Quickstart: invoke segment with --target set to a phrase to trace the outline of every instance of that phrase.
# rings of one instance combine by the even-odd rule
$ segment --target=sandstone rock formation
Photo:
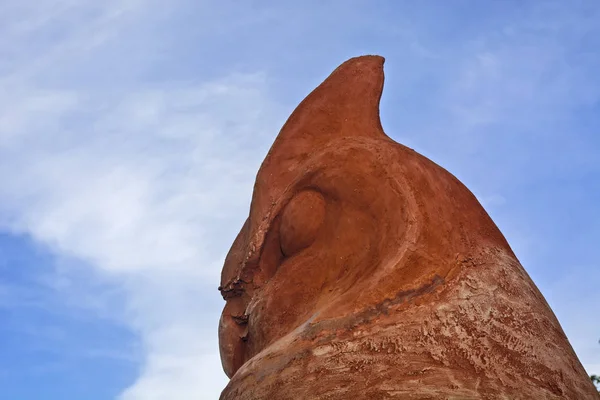
[[[347,60],[300,104],[283,127],[257,174],[249,216],[225,260],[220,290],[226,302],[218,330],[223,368],[231,379],[221,396],[222,400],[297,399],[593,399],[599,398],[550,308],[513,253],[506,240],[472,193],[451,174],[426,158],[390,139],[383,131],[379,118],[379,102],[384,82],[382,57],[368,56]]]

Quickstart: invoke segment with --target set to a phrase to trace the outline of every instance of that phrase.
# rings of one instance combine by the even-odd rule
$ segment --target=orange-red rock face
[[[548,305],[515,256],[503,236],[471,192],[452,175],[426,158],[390,139],[382,130],[379,118],[379,101],[383,85],[383,57],[367,56],[348,60],[299,105],[282,129],[258,173],[249,216],[225,261],[220,289],[227,302],[220,321],[219,333],[222,364],[231,380],[221,395],[222,400],[302,399],[599,399],[597,394]]]

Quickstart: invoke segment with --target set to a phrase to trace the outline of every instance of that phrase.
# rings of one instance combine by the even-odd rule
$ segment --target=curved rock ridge
[[[390,139],[383,131],[379,117],[379,104],[384,80],[382,56],[362,56],[344,62],[296,108],[283,127],[258,172],[248,218],[227,255],[219,288],[226,302],[218,329],[223,369],[231,379],[221,396],[221,400],[299,399],[600,399],[569,343],[557,319],[500,232],[473,194],[449,172],[412,150]]]

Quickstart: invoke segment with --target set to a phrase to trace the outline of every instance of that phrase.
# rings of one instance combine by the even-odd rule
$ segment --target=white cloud
[[[21,180],[10,179],[1,191],[5,204],[12,205],[13,229],[34,233],[36,238],[51,244],[63,253],[88,260],[104,269],[116,272],[166,268],[170,270],[184,268],[204,257],[200,243],[210,241],[211,232],[202,224],[231,216],[232,207],[243,208],[247,200],[239,197],[239,184],[247,195],[250,172],[247,163],[257,164],[262,151],[243,148],[257,138],[256,132],[268,132],[263,107],[265,101],[258,87],[264,87],[263,78],[239,76],[193,89],[153,90],[130,95],[75,126],[61,125],[60,119],[67,120],[78,113],[96,109],[97,98],[86,101],[81,97],[68,111],[61,104],[51,103],[39,113],[29,113],[29,106],[8,108],[5,114],[14,118],[12,132],[25,125],[28,135],[19,135],[19,143],[13,143],[0,170],[7,176],[18,168]],[[29,105],[36,97],[24,95],[16,103]],[[199,273],[206,273],[205,268],[194,268]],[[36,124],[27,123],[34,114]]]
[[[10,146],[6,146],[0,166],[0,175],[6,184],[0,190],[3,211],[9,215],[11,231],[29,233],[35,239],[49,245],[58,253],[84,260],[126,286],[131,326],[139,332],[146,348],[146,361],[139,382],[124,394],[124,399],[191,398],[204,391],[223,387],[225,381],[218,362],[216,342],[217,315],[201,305],[209,297],[217,298],[217,277],[226,239],[213,236],[225,224],[231,227],[227,237],[231,238],[247,211],[252,178],[265,148],[246,147],[263,134],[274,132],[266,108],[264,80],[258,76],[236,76],[190,89],[153,89],[127,95],[83,124],[70,127],[61,125],[60,120],[95,108],[96,99],[82,100],[86,95],[75,94],[81,101],[64,103],[40,102],[40,113],[31,114],[27,105],[32,104],[26,94],[8,111],[13,118]],[[202,365],[214,373],[210,377],[203,375]],[[35,124],[28,123],[34,114],[37,118]],[[70,97],[57,92],[56,98]],[[219,245],[219,253],[209,251]],[[11,178],[18,170],[20,179]],[[213,329],[202,329],[208,323]]]
[[[29,61],[0,66],[0,87],[12,89],[0,91],[0,221],[5,230],[28,235],[51,248],[58,255],[81,261],[68,267],[58,265],[52,280],[78,301],[85,301],[85,294],[73,290],[74,268],[94,268],[92,273],[123,289],[125,304],[116,304],[125,311],[115,310],[125,324],[139,334],[143,351],[140,377],[121,396],[126,400],[216,398],[227,381],[218,358],[217,327],[220,298],[217,289],[221,260],[247,213],[253,177],[266,150],[265,145],[277,131],[276,107],[265,95],[269,90],[263,74],[231,74],[209,81],[165,81],[108,89],[89,84],[73,85],[68,79],[44,81],[43,76],[64,74],[70,63],[88,55],[90,40],[100,46],[133,19],[141,2],[109,2],[104,4],[54,1],[41,4],[42,10],[34,11],[19,8],[17,2],[10,2],[11,20],[19,21],[3,27],[9,36],[0,43],[0,53],[14,53],[15,58]],[[31,45],[50,29],[59,28],[59,22],[66,22],[64,36],[55,42],[41,44],[38,55],[25,54],[21,46]],[[92,18],[78,20],[87,10]]]

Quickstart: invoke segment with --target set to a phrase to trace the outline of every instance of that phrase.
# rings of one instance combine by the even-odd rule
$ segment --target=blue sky
[[[216,326],[223,303],[216,289],[222,260],[247,214],[254,176],[277,132],[294,107],[342,61],[360,54],[385,55],[386,84],[381,106],[383,127],[390,136],[436,161],[457,176],[479,197],[554,310],[588,372],[600,374],[600,319],[594,314],[600,299],[597,249],[600,242],[600,121],[600,4],[596,1],[372,1],[234,2],[175,0],[167,3],[149,0],[54,0],[30,1],[0,0],[0,221],[0,394],[12,400],[94,400],[215,399],[226,382],[218,357]]]

